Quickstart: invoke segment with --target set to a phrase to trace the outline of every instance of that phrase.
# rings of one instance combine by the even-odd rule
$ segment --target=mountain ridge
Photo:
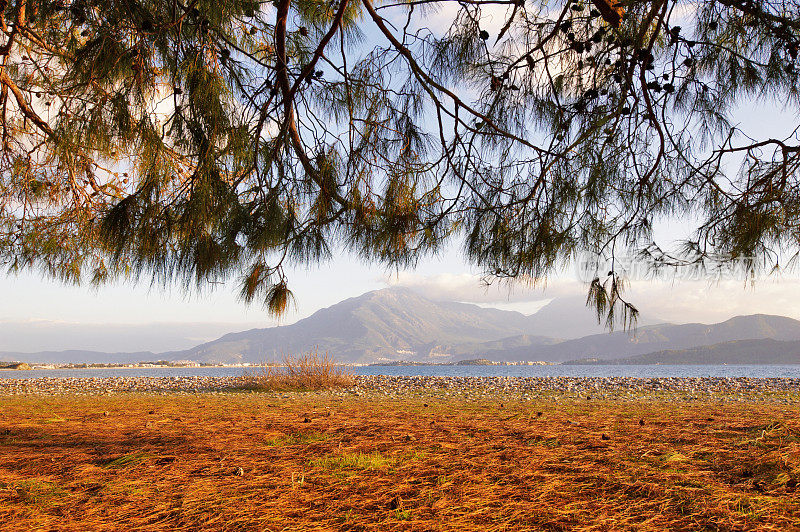
[[[617,331],[569,340],[546,346],[521,347],[505,351],[502,355],[498,354],[486,353],[487,357],[502,356],[501,360],[542,360],[552,362],[563,362],[586,359],[599,359],[597,360],[624,358],[664,350],[689,348],[720,343],[728,341],[767,338],[779,340],[800,340],[800,321],[783,316],[760,314],[737,316],[716,324],[693,323],[685,324],[659,324],[640,327],[633,332]]]
[[[627,331],[606,332],[569,339],[555,338],[552,333],[568,331],[565,327],[542,330],[543,324],[559,320],[569,323],[596,319],[581,301],[546,305],[538,313],[527,316],[517,312],[483,308],[467,303],[431,301],[410,290],[392,288],[367,293],[319,311],[311,316],[292,325],[227,335],[218,340],[179,353],[181,358],[203,361],[216,361],[223,357],[233,355],[232,361],[264,361],[317,348],[343,361],[369,363],[405,360],[416,362],[451,362],[461,358],[485,358],[497,361],[535,361],[560,362],[589,358],[607,359],[628,357],[668,349],[683,349],[735,340],[766,338],[781,340],[800,340],[800,321],[786,317],[761,314],[734,317],[716,324],[679,324],[659,323],[638,327],[633,335]]]
[[[184,360],[212,363],[259,363],[280,361],[285,356],[305,353],[316,349],[343,363],[375,363],[405,360],[413,362],[454,362],[465,359],[485,358],[497,361],[542,361],[558,363],[579,360],[618,360],[664,351],[684,350],[743,340],[800,341],[800,321],[788,317],[760,314],[737,316],[716,324],[689,323],[685,324],[655,323],[638,327],[633,331],[604,332],[569,338],[579,332],[596,332],[596,316],[577,298],[552,301],[535,314],[526,315],[513,311],[482,307],[468,303],[433,301],[409,289],[389,288],[365,293],[320,310],[292,324],[230,333],[187,349],[164,352],[105,353],[88,350],[61,352],[51,351],[36,353],[0,353],[0,360],[34,362],[132,362],[149,359]]]
[[[800,364],[800,341],[784,341],[767,338],[738,340],[680,350],[665,350],[623,358],[601,360],[593,359],[586,359],[563,362],[569,365],[579,364],[602,365],[660,365],[673,364],[686,365],[709,364],[738,364],[743,365],[752,364],[754,358],[758,360],[760,364]]]
[[[271,361],[284,355],[291,355],[315,349],[328,352],[342,361],[359,362],[391,361],[412,355],[412,358],[434,360],[453,345],[497,340],[527,332],[528,317],[518,312],[483,308],[473,304],[453,302],[441,303],[429,300],[408,289],[392,288],[365,293],[320,310],[310,316],[290,325],[227,334],[220,338],[191,349],[169,354],[201,361],[216,361],[226,357],[231,361]]]

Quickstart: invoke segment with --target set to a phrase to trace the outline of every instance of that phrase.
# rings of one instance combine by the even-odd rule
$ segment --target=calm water
[[[437,376],[499,376],[522,377],[607,377],[612,376],[645,378],[654,377],[783,377],[800,378],[800,365],[726,365],[657,365],[649,366],[622,365],[614,366],[574,365],[556,366],[368,366],[350,368],[356,375],[414,375]],[[0,370],[0,378],[25,378],[58,377],[62,378],[93,377],[165,377],[188,376],[236,376],[248,373],[259,372],[260,368],[217,368],[146,368],[74,369],[21,371]]]

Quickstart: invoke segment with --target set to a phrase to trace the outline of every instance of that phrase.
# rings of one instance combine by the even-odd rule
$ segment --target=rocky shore
[[[776,401],[786,403],[800,403],[800,379],[784,378],[733,378],[717,377],[683,378],[577,377],[548,377],[544,378],[510,377],[379,376],[355,376],[355,385],[349,388],[313,393],[324,393],[341,396],[348,395],[398,397],[432,396],[477,399],[494,397],[525,400],[538,398],[596,400],[637,400],[660,397],[670,394],[682,400],[694,400],[720,398],[727,401]],[[222,393],[240,391],[246,383],[242,377],[187,376],[183,377],[125,377],[0,379],[0,396],[27,395],[98,395],[124,393]],[[289,396],[286,392],[268,392],[277,395]]]

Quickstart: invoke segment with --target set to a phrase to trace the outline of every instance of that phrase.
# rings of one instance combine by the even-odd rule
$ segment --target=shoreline
[[[243,389],[246,377],[192,376],[152,377],[48,377],[39,378],[0,379],[0,396],[107,395],[134,393],[157,394],[191,394],[256,393],[268,395],[289,396],[303,394],[397,398],[408,398],[429,396],[473,400],[497,397],[524,400],[559,396],[568,399],[620,401],[653,399],[669,395],[679,396],[683,400],[776,401],[788,404],[800,403],[800,378],[702,377],[674,377],[652,378],[620,377],[464,377],[367,375],[355,377],[355,385],[347,388],[311,392],[271,391],[254,392]]]
[[[578,364],[563,362],[539,362],[535,363],[507,363],[485,364],[430,363],[396,364],[386,364],[336,363],[336,367],[350,368],[355,367],[363,368],[380,367],[404,368],[409,367],[457,367],[461,368],[482,367],[537,367],[570,366],[603,367],[608,366],[625,367],[629,366],[634,367],[652,366],[659,367],[752,367],[800,367],[800,363],[789,364],[785,363],[731,364],[700,364],[669,364],[663,363],[641,364],[600,364],[596,363]],[[47,371],[124,370],[205,369],[241,369],[275,367],[284,368],[286,364],[276,363],[240,365],[236,364],[204,365],[125,365],[118,366],[74,365],[57,366],[46,364],[36,364],[32,363],[30,369],[21,369],[0,365],[0,371],[16,372],[21,371]]]

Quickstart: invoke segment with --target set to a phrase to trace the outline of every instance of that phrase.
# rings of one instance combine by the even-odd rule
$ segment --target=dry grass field
[[[598,401],[487,402],[471,403],[432,396],[399,400],[312,394],[234,393],[230,394],[27,397],[0,397],[0,529],[5,530],[368,530],[384,531],[403,530],[495,531],[512,530],[800,530],[800,419],[798,406],[670,402],[621,404]]]

